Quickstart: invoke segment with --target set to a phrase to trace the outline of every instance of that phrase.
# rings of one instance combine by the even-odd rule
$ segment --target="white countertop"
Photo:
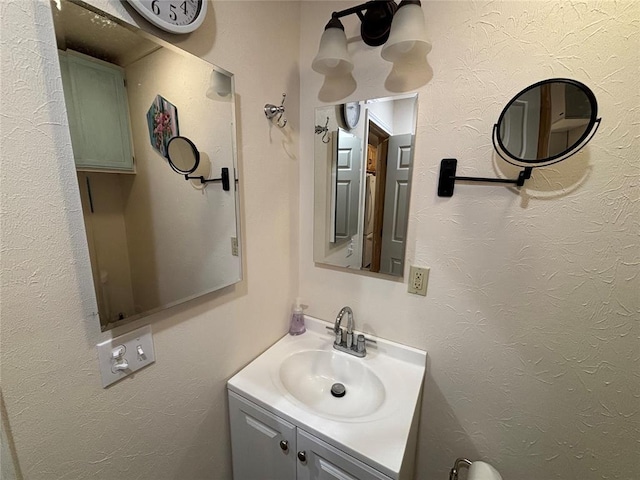
[[[362,359],[332,348],[334,334],[325,328],[331,324],[305,315],[306,333],[296,336],[286,335],[270,348],[228,381],[228,388],[273,413],[395,479],[399,476],[415,412],[421,407],[419,401],[423,382],[426,360],[426,352],[368,335],[365,336],[377,341],[376,345],[367,344],[367,355]],[[381,380],[385,388],[385,398],[380,408],[370,415],[347,419],[315,412],[288,393],[280,380],[279,369],[284,359],[297,352],[306,350],[325,350],[354,359],[373,371]]]

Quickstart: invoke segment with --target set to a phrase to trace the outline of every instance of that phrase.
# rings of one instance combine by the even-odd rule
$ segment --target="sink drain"
[[[346,393],[346,389],[344,385],[341,383],[336,383],[332,385],[331,390],[331,394],[335,397],[339,398],[343,397]]]

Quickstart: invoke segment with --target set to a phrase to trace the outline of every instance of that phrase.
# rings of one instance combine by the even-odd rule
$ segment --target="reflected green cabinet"
[[[123,68],[68,50],[59,52],[65,99],[76,166],[78,170],[87,170],[129,172],[134,171],[127,98]]]

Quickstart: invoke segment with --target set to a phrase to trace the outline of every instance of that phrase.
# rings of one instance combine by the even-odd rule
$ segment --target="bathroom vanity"
[[[426,352],[374,337],[367,337],[376,342],[368,342],[366,356],[361,358],[333,349],[334,335],[331,324],[306,316],[307,333],[297,336],[287,335],[228,381],[234,480],[277,479],[399,480],[413,478],[417,429],[426,359]],[[330,388],[340,382],[346,391],[343,396],[333,396]]]

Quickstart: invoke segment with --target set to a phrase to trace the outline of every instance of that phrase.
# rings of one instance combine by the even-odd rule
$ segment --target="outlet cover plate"
[[[431,268],[425,267],[410,266],[410,269],[408,283],[408,293],[418,294],[419,295],[426,296],[427,287],[430,269]]]
[[[101,373],[103,389],[138,370],[150,364],[155,362],[155,356],[152,337],[151,326],[148,325],[105,341],[97,345],[99,365]],[[124,354],[120,360],[114,359],[112,353],[120,347],[124,347],[125,351]],[[128,368],[121,370],[115,368],[116,363],[126,361]],[[139,355],[138,346],[142,349],[143,354]]]

